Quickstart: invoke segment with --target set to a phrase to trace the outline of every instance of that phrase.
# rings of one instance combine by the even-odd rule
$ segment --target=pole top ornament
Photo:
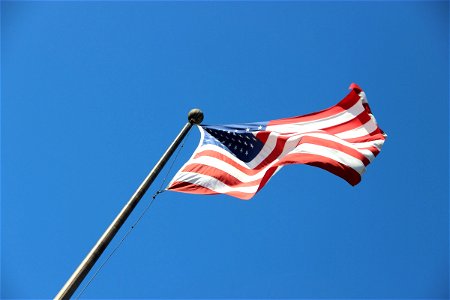
[[[204,116],[203,112],[199,109],[195,108],[197,109],[192,109],[188,114],[188,121],[193,124],[199,124],[203,121],[204,117]]]

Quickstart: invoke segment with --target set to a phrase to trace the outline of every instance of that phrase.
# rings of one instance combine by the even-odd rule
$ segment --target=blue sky
[[[263,121],[314,112],[333,105],[346,95],[349,84],[356,81],[365,91],[374,114],[388,138],[383,150],[356,187],[322,170],[302,165],[284,167],[252,201],[242,201],[226,196],[198,196],[167,192],[160,195],[136,228],[81,297],[90,298],[449,298],[449,151],[448,147],[449,127],[449,11],[448,2],[32,2],[13,2],[1,1],[1,298],[53,298],[186,122],[187,111],[197,106],[203,110],[207,124]],[[139,216],[163,180],[160,175],[113,243],[113,247]],[[187,160],[198,143],[199,133],[194,127],[168,177]]]

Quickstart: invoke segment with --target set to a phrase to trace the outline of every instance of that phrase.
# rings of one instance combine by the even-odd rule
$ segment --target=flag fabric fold
[[[176,174],[168,186],[166,190],[196,194],[225,194],[247,200],[255,195],[282,166],[290,164],[306,164],[324,169],[342,178],[352,185],[358,184],[367,167],[380,152],[387,135],[379,128],[368,104],[365,94],[358,85],[352,83],[350,93],[336,105],[321,111],[305,115],[263,122],[220,125],[198,125],[201,136],[199,145],[192,156]]]

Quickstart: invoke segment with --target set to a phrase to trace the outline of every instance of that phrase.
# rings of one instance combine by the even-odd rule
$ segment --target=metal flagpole
[[[136,206],[147,190],[188,132],[194,124],[200,124],[204,118],[202,111],[198,109],[192,109],[188,115],[188,122],[184,127],[157,163],[138,188],[131,198],[97,242],[66,283],[56,296],[54,299],[69,299],[73,294],[106,248]]]

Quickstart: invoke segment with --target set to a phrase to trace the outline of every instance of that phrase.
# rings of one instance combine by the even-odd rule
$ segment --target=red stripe
[[[363,106],[366,111],[371,114],[372,114],[371,110],[368,104],[369,103],[363,103]]]
[[[288,138],[288,136],[277,136],[277,139],[276,144],[274,148],[270,154],[254,168],[256,170],[264,168],[266,166],[271,163],[276,159],[279,157],[279,156],[283,151],[285,145]]]
[[[327,157],[322,156],[313,154],[297,153],[293,153],[285,156],[278,164],[282,165],[291,164],[306,164],[324,169],[342,178],[352,185],[355,185],[360,182],[361,178],[360,174],[352,168]]]
[[[236,168],[244,173],[248,175],[253,175],[259,172],[258,170],[251,169],[247,167],[244,167],[239,164],[232,159],[216,151],[212,150],[206,150],[200,152],[196,154],[194,158],[196,158],[204,156],[216,158]]]
[[[264,175],[257,190],[257,192],[262,189],[269,180],[274,174],[278,167],[279,166],[273,166],[269,168]]]
[[[214,195],[219,194],[219,193],[205,187],[194,184],[188,182],[184,182],[176,181],[168,188],[168,190],[186,193],[195,194]],[[254,194],[252,193],[246,193],[234,191],[232,192],[228,192],[224,194],[226,194],[243,200],[247,200],[254,196]]]
[[[187,182],[181,181],[174,181],[167,189],[169,190],[183,192],[187,193],[202,194],[207,194],[211,195],[214,194],[218,194],[218,193],[214,191],[204,187]]]
[[[340,139],[347,142],[352,143],[371,142],[380,141],[380,140],[384,141],[385,137],[381,134],[380,135],[379,133],[372,136],[371,135],[371,134],[356,138],[348,139],[344,139],[338,138]],[[366,147],[358,147],[358,145],[352,145],[357,149],[365,149],[370,151],[375,154],[375,153],[379,154],[380,150],[374,146]],[[309,136],[309,134],[316,134],[314,133],[323,134],[328,134],[321,131],[313,131],[306,133],[305,136]]]
[[[256,137],[258,140],[265,144],[271,132],[269,131],[259,131],[258,133],[257,131]]]
[[[374,146],[370,147],[364,148],[359,148],[357,149],[363,150],[367,150],[371,151],[374,155],[375,156],[379,154],[380,150]]]
[[[341,133],[346,131],[350,131],[362,126],[371,120],[370,116],[367,112],[363,111],[363,112],[354,118],[346,122],[322,129],[328,133],[332,134],[336,134]]]
[[[347,110],[357,103],[361,97],[353,89],[347,96],[334,106],[324,110],[304,115],[270,121],[267,126],[280,125],[294,123],[312,121],[329,117],[338,114]]]
[[[363,90],[355,83],[352,83],[349,87],[349,89],[355,90],[355,92],[359,93]]]
[[[210,166],[202,164],[193,163],[188,165],[184,168],[183,168],[182,172],[191,172],[200,174],[210,176],[218,180],[231,187],[240,187],[255,186],[260,183],[261,179],[259,179],[247,182],[243,182],[238,179],[231,174],[224,171],[220,169]]]
[[[300,144],[307,143],[323,146],[341,151],[363,162],[363,163],[366,167],[370,162],[368,158],[358,151],[352,148],[339,143],[334,141],[326,140],[328,139],[323,139],[316,137],[315,137],[306,136],[301,139]]]
[[[380,129],[381,128],[378,128],[369,134],[359,137],[354,138],[342,139],[344,140],[351,143],[374,142],[372,141],[381,140],[385,141],[385,137]]]

